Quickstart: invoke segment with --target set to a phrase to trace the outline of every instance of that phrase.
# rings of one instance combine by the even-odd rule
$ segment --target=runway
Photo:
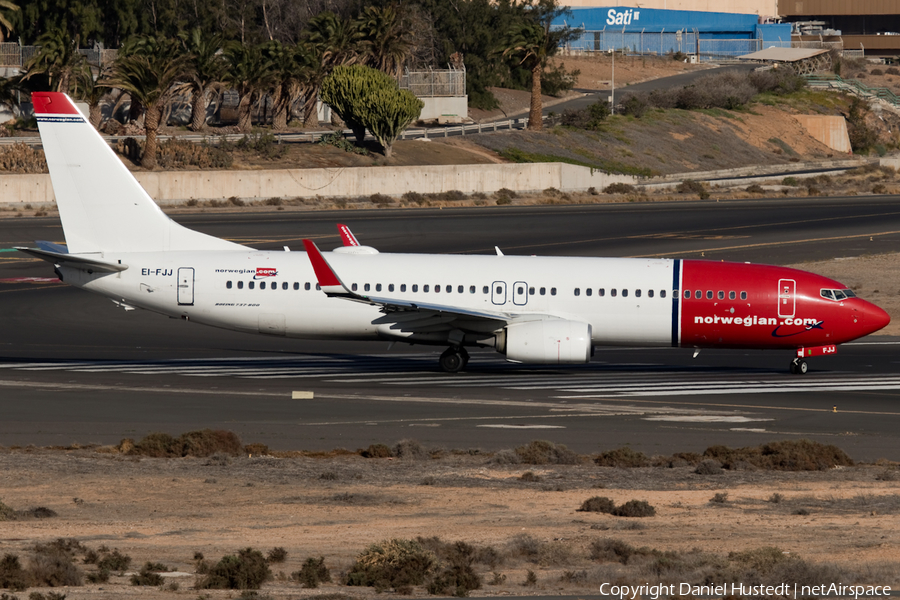
[[[233,429],[247,442],[262,442],[279,449],[356,448],[413,437],[427,446],[474,451],[513,447],[534,439],[550,439],[587,454],[628,444],[649,454],[702,450],[713,443],[737,446],[804,437],[838,445],[858,460],[899,459],[900,344],[875,336],[841,348],[838,356],[814,360],[805,378],[787,374],[787,352],[704,351],[695,359],[690,349],[598,349],[591,365],[561,368],[516,365],[489,351],[475,352],[466,373],[448,376],[435,368],[439,349],[370,343],[314,342],[252,336],[203,327],[139,311],[123,312],[107,300],[55,283],[50,266],[9,252],[0,252],[0,316],[4,323],[0,351],[0,445],[110,443],[156,431],[175,433],[205,427]],[[176,218],[191,227],[261,248],[297,247],[302,237],[314,237],[325,249],[339,244],[333,223],[346,222],[361,240],[384,251],[491,252],[495,243],[509,254],[531,254],[698,257],[778,263],[893,251],[900,247],[900,199],[867,197],[851,199],[806,199],[592,206],[326,213],[195,214]],[[0,220],[0,250],[39,239],[63,241],[58,222],[49,218]],[[313,399],[293,400],[293,391],[313,392]]]

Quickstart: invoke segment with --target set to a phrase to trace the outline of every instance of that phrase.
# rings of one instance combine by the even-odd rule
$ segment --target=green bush
[[[216,564],[209,568],[209,573],[196,585],[200,589],[259,589],[263,583],[271,577],[271,571],[262,553],[252,548],[247,548],[239,551],[238,555],[226,555]]]
[[[121,553],[118,549],[115,549],[111,552],[105,552],[96,563],[99,569],[111,571],[122,572],[128,569],[132,560],[130,556]]]
[[[299,582],[304,588],[317,588],[320,583],[331,582],[331,575],[329,569],[325,566],[323,557],[316,558],[308,557],[299,571],[292,573],[291,578]]]
[[[630,500],[622,505],[615,508],[612,513],[614,516],[629,517],[650,517],[655,516],[656,512],[655,508],[647,502],[642,500]]]
[[[139,572],[131,576],[130,581],[133,586],[161,586],[164,581],[163,577],[158,573],[169,571],[166,567],[159,563],[146,562]]]
[[[267,554],[266,558],[267,562],[271,564],[278,563],[282,563],[286,560],[288,553],[285,548],[281,547],[273,547]]]
[[[403,588],[423,584],[436,565],[436,556],[426,549],[417,541],[404,539],[390,539],[371,545],[359,555],[347,574],[345,584],[353,586],[369,586],[382,590]]]
[[[0,561],[0,588],[9,589],[15,591],[24,591],[28,586],[28,575],[21,565],[18,556],[14,554],[6,553]]]
[[[611,514],[615,508],[615,504],[610,498],[606,497],[594,496],[584,501],[580,508],[576,510],[583,512],[597,512]]]

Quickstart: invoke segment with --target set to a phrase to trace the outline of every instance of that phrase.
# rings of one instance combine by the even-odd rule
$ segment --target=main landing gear
[[[806,361],[801,358],[794,358],[790,365],[790,374],[806,374],[808,370],[808,365]]]
[[[451,373],[455,373],[465,368],[469,360],[469,355],[463,346],[449,348],[440,356],[440,365],[443,371]]]

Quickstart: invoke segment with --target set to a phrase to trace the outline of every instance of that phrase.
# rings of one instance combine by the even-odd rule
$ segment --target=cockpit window
[[[835,300],[842,300],[846,298],[846,295],[840,290],[833,290],[834,296],[835,296]]]
[[[848,298],[852,298],[856,297],[856,295],[852,290],[848,289],[844,289],[843,291],[842,289],[843,294]]]
[[[825,289],[821,289],[820,292],[821,297],[832,300],[834,300],[834,295],[832,291],[833,290]]]
[[[839,301],[850,298],[856,297],[856,295],[853,291],[849,289],[837,290],[822,289],[820,292],[821,297],[832,300]]]

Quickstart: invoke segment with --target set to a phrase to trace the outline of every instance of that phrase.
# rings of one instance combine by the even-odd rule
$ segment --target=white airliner
[[[64,93],[34,93],[33,102],[67,245],[44,243],[19,250],[52,263],[61,281],[108,297],[122,307],[144,309],[226,329],[295,338],[392,341],[447,346],[439,362],[444,371],[457,372],[469,361],[465,347],[492,347],[512,361],[543,364],[589,363],[594,345],[768,348],[794,349],[791,372],[806,373],[806,357],[835,353],[836,345],[871,333],[889,324],[888,314],[833,280],[798,270],[772,266],[688,260],[503,256],[386,254],[359,244],[347,228],[340,226],[344,246],[322,254],[311,240],[303,240],[306,252],[262,251],[190,230],[167,217]]]

